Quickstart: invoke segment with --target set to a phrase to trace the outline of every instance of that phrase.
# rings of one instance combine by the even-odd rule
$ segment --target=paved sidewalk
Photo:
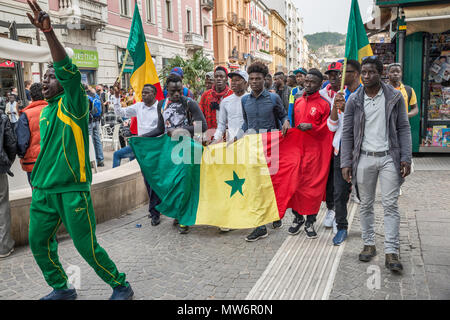
[[[160,226],[152,227],[147,217],[146,206],[120,218],[97,225],[97,240],[107,251],[121,272],[125,272],[135,291],[135,299],[244,299],[258,292],[254,298],[270,295],[272,299],[319,299],[323,298],[336,299],[450,299],[450,255],[448,249],[450,225],[450,201],[447,196],[450,185],[450,171],[422,170],[426,166],[419,167],[414,174],[406,179],[399,202],[402,216],[401,225],[401,258],[405,269],[402,275],[392,275],[384,266],[383,240],[384,236],[380,198],[376,203],[378,257],[368,264],[358,261],[358,254],[362,247],[358,210],[354,215],[348,241],[342,249],[331,246],[331,231],[325,230],[317,225],[319,239],[307,240],[303,231],[294,238],[286,233],[293,217],[287,213],[281,229],[274,230],[269,226],[269,237],[250,244],[243,239],[252,230],[234,230],[224,234],[214,227],[194,226],[188,235],[180,235],[172,224],[172,219],[163,216]],[[10,257],[0,260],[0,300],[13,299],[38,299],[50,291],[30,252],[29,247],[19,247]],[[102,282],[76,251],[71,240],[67,238],[59,238],[60,260],[67,272],[72,265],[81,269],[79,299],[108,299],[112,290]],[[303,263],[295,265],[295,257],[302,257],[319,272],[297,274],[292,267],[302,269]],[[277,281],[265,282],[266,277],[273,275],[273,270],[279,270],[292,279],[277,285]],[[321,255],[314,258],[309,248],[313,248]],[[322,213],[318,218],[318,224],[322,218]]]

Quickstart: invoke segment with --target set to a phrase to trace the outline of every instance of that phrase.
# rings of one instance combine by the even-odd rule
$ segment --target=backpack
[[[92,104],[92,108],[91,113],[94,118],[97,118],[101,116],[102,112],[102,104],[100,99],[97,94],[95,97],[92,97],[88,95],[89,99]]]
[[[270,92],[269,92],[272,103],[275,105],[277,104],[277,99],[278,95],[274,93]],[[250,94],[245,94],[241,99],[243,109],[245,105],[249,98]],[[281,130],[282,126],[280,119],[279,120],[275,114],[274,113],[275,122],[276,120],[276,125],[278,130]]]
[[[189,93],[189,89],[187,87],[183,87],[183,96],[188,97]],[[166,90],[165,88],[163,93],[165,98],[167,97],[167,88]]]

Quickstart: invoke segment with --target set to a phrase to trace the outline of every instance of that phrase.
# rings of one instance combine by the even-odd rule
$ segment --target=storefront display
[[[388,76],[387,69],[389,65],[395,62],[396,47],[395,43],[371,43],[372,50],[374,55],[378,56],[379,58],[383,63],[384,68],[382,78],[383,81],[387,82],[388,80]]]
[[[424,118],[427,134],[422,143],[422,147],[435,147],[448,148],[450,152],[450,59],[450,32],[438,34],[431,34],[429,48],[429,69],[426,89],[428,90],[428,102]]]

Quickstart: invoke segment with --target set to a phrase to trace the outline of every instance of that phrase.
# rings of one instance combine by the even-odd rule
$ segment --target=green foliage
[[[174,67],[180,67],[183,69],[184,75],[183,83],[197,96],[204,88],[205,73],[213,71],[214,65],[212,61],[211,61],[204,55],[203,50],[198,50],[193,55],[192,59],[184,59],[178,55],[168,61],[168,63],[163,69],[159,77],[161,81],[162,87],[164,84],[166,79]]]
[[[314,51],[315,51],[321,47],[327,45],[345,45],[346,36],[347,35],[334,32],[319,32],[321,33],[317,33],[309,35],[304,35],[307,40],[309,44],[310,49]]]

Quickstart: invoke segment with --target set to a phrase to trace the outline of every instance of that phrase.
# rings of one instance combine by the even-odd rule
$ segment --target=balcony
[[[201,0],[201,8],[202,8],[208,11],[212,10],[214,7],[214,0]]]
[[[59,15],[62,24],[66,24],[66,23],[74,29],[80,29],[80,24],[84,24],[90,29],[94,29],[101,28],[108,24],[108,17],[107,0],[102,0],[98,1],[94,0],[59,0]]]
[[[240,20],[239,18],[237,25],[236,25],[238,30],[241,31],[245,30],[247,27],[246,20],[242,18]]]
[[[271,55],[260,51],[258,50],[253,50],[251,53],[253,57],[257,60],[260,60],[261,62],[269,64],[272,63],[273,59]]]
[[[228,12],[228,13],[227,17],[228,23],[230,26],[234,26],[238,24],[238,18],[237,14],[232,12]]]
[[[194,50],[203,48],[204,46],[204,40],[202,35],[194,33],[186,33],[184,37],[185,45],[187,49],[194,49]]]

